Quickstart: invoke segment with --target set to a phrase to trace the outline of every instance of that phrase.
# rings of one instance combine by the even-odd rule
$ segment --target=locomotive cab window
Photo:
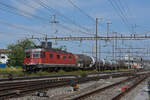
[[[53,58],[53,54],[51,54],[48,56],[52,59]]]
[[[41,57],[41,53],[39,52],[33,52],[33,58],[40,58]]]
[[[60,55],[57,55],[57,59],[60,59]]]
[[[69,56],[69,60],[73,59],[71,58],[73,57]]]
[[[26,52],[25,54],[25,58],[30,58],[30,52]]]

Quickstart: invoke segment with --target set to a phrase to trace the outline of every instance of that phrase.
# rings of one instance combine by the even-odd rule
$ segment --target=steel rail
[[[51,78],[56,78],[69,77],[77,77],[77,75],[56,75],[54,76],[44,76],[30,77],[19,77],[11,79],[6,78],[2,79],[0,79],[0,82],[9,81],[23,80],[29,80],[34,79],[38,79]]]
[[[70,80],[73,80],[69,78],[70,79],[63,79],[61,80],[57,79],[49,80],[33,81],[24,81],[24,83],[22,82],[18,83],[20,82],[12,83],[13,84],[9,83],[8,84],[6,83],[0,84],[0,85],[2,88],[4,84],[4,87],[6,84],[7,88],[6,87],[1,89],[0,92],[1,92],[0,99],[2,98],[2,99],[4,98],[15,97],[17,96],[18,97],[25,94],[29,94],[31,91],[34,92],[41,89],[44,90],[42,89],[55,88],[61,86],[65,86],[70,84]],[[76,78],[76,79],[79,84],[81,83],[85,83],[91,81],[93,81],[101,79],[107,79],[111,77],[115,78],[116,77],[134,76],[136,76],[136,74],[134,73],[121,73],[119,74],[114,74],[99,76],[92,77],[80,78]],[[20,92],[19,96],[16,92],[13,91],[17,91],[18,89]],[[7,91],[10,91],[8,94]],[[11,92],[12,91],[14,92]]]
[[[75,97],[69,100],[81,100],[85,99],[90,96],[104,91],[111,88],[115,87],[115,86],[123,84],[129,81],[133,81],[131,80],[138,78],[136,77],[140,77],[137,75],[135,76],[131,78],[131,77],[127,79],[113,84],[99,89],[94,90],[79,96]],[[116,97],[111,100],[120,100],[120,99],[125,93],[130,91],[130,90],[141,82],[145,79],[146,79],[147,75],[143,78],[139,80],[141,81],[136,82],[133,86],[134,87],[129,88],[129,90],[125,92],[120,94]]]
[[[146,79],[149,77],[147,76],[145,76],[145,77],[141,79],[131,86],[130,88],[123,92],[114,97],[112,100],[119,100],[126,95],[128,94],[126,93],[128,93],[132,90],[138,85]]]
[[[1,99],[5,98],[16,97],[16,96],[18,97],[26,93],[27,94],[31,92],[31,91],[35,91],[34,92],[41,89],[55,88],[61,86],[66,86],[70,84],[70,80],[72,79],[68,78],[70,79],[56,80],[58,79],[53,80],[49,80],[33,81],[24,81],[24,83],[22,82],[18,83],[20,82],[12,83],[13,84],[9,83],[8,84],[6,83],[0,84],[1,89],[0,90],[0,99],[3,98]],[[136,74],[132,74],[126,73],[128,74],[124,73],[120,73],[122,74],[113,74],[109,75],[97,76],[93,77],[79,78],[74,79],[77,80],[78,84],[85,83],[91,81],[93,81],[101,79],[107,79],[111,77],[118,77],[131,76]],[[19,95],[15,92],[13,91],[18,91],[16,90],[21,90],[20,93],[20,95]],[[9,93],[7,92],[10,91]],[[12,90],[13,92],[11,92]],[[3,87],[5,88],[2,88]]]
[[[125,80],[113,84],[93,91],[91,91],[85,94],[76,97],[69,100],[81,100],[86,98],[94,94],[96,94],[99,93],[107,89],[114,87],[115,86],[119,85],[119,84],[122,84],[128,81],[134,79],[135,77],[130,78],[132,77],[129,78]],[[136,76],[137,77],[137,76]]]

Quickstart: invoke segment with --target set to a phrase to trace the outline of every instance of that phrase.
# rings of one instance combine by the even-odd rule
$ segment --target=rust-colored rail
[[[137,85],[145,79],[147,78],[147,74],[146,76],[143,77],[145,78],[141,78],[141,75],[139,76],[137,76],[131,77],[127,79],[113,84],[99,89],[92,91],[91,91],[87,93],[76,97],[71,99],[72,100],[80,100],[85,99],[90,96],[104,91],[105,90],[112,88],[118,85],[123,84],[129,81],[132,81],[133,79],[137,79],[137,77],[139,77],[140,79],[140,81],[136,82],[137,83],[132,86],[134,87],[129,88],[129,90],[124,92],[124,93],[119,94],[119,95],[112,99],[113,100],[119,100],[125,93],[129,92],[132,88],[136,87],[136,85]]]
[[[114,97],[112,100],[119,100],[126,95],[128,94],[126,93],[128,93],[133,89],[139,84],[147,78],[149,76],[146,76],[144,77],[132,85],[130,88],[123,92]]]
[[[85,94],[79,96],[71,99],[72,100],[81,100],[86,98],[94,94],[95,94],[99,93],[107,89],[111,88],[120,84],[122,84],[137,77],[136,75],[135,77],[131,77],[127,79],[113,84],[99,89],[95,90]]]

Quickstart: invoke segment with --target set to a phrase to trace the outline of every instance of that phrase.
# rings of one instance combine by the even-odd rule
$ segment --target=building
[[[5,64],[7,63],[8,59],[8,50],[6,49],[0,49],[0,63]]]

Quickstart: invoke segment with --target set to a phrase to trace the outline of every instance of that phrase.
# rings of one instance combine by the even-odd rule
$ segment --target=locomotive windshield
[[[41,58],[41,52],[33,52],[32,55],[33,58]]]
[[[45,52],[33,52],[32,55],[33,58],[44,58],[45,56]]]

